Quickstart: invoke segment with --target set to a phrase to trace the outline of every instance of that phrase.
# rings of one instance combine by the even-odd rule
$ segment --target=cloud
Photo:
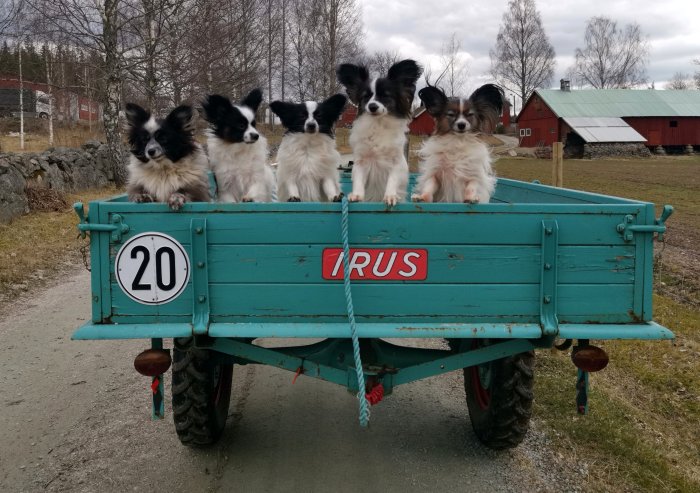
[[[403,0],[360,0],[363,10],[366,47],[369,52],[389,49],[398,51],[402,56],[415,58],[422,63],[437,63],[442,44],[455,32],[469,61],[471,85],[487,81],[490,66],[489,51],[493,46],[507,6],[507,0],[493,0],[486,2]],[[573,62],[574,50],[582,45],[586,21],[595,15],[603,15],[617,21],[619,25],[639,23],[650,44],[650,58],[648,67],[649,81],[656,81],[658,87],[676,72],[693,72],[696,67],[690,62],[695,58],[700,58],[700,8],[695,0],[672,0],[664,2],[640,2],[636,0],[590,0],[586,2],[567,0],[537,1],[544,28],[557,55],[556,81],[564,75]]]

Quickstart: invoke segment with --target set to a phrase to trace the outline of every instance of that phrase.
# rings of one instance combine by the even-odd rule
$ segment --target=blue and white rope
[[[343,248],[344,286],[348,316],[351,332],[354,362],[357,376],[360,422],[360,427],[367,427],[369,422],[370,414],[370,407],[366,398],[365,387],[365,382],[360,352],[359,339],[357,334],[351,290],[349,261],[350,263],[350,252],[348,236],[348,202],[347,197],[343,196],[341,206],[341,224]]]

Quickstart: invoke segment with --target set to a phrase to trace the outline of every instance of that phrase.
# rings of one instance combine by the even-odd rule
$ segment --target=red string
[[[297,379],[299,375],[303,373],[303,369],[302,367],[298,367],[295,373],[295,376],[293,377],[292,384],[294,384]]]
[[[152,392],[154,395],[158,392],[159,382],[160,384],[158,377],[155,377],[152,382],[151,386]]]
[[[383,399],[384,393],[384,389],[383,384],[379,383],[375,385],[369,393],[366,393],[366,398],[370,405],[374,405],[378,403]]]

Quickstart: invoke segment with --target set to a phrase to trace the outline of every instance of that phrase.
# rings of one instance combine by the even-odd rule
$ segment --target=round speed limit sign
[[[122,290],[133,300],[143,304],[156,305],[163,304],[171,301],[181,294],[188,282],[190,273],[190,266],[189,259],[182,245],[170,236],[160,233],[150,232],[137,235],[130,239],[120,248],[115,261],[115,272],[118,283]]]

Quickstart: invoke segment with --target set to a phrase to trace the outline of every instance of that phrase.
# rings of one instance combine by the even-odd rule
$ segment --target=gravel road
[[[559,491],[572,489],[570,484],[553,481],[553,456],[542,433],[532,432],[526,443],[514,451],[496,454],[480,446],[469,426],[460,373],[453,373],[404,386],[372,410],[371,427],[365,431],[358,427],[356,400],[340,387],[301,376],[294,386],[291,373],[259,366],[235,367],[233,396],[224,440],[209,451],[191,450],[178,444],[168,404],[165,421],[150,421],[149,380],[133,371],[133,357],[147,346],[141,341],[70,341],[71,332],[89,317],[89,273],[76,269],[55,286],[43,289],[0,313],[0,491],[223,491],[384,492],[443,491]]]

